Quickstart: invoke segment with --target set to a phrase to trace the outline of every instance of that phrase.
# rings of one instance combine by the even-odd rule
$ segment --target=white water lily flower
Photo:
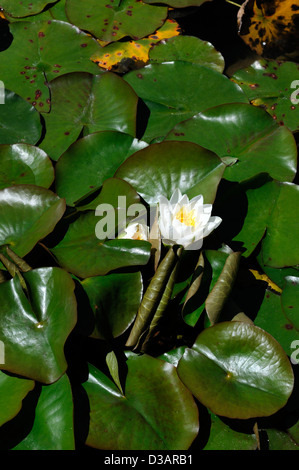
[[[220,225],[222,218],[215,216],[211,216],[212,208],[212,204],[204,204],[202,195],[197,196],[190,200],[186,195],[182,195],[180,190],[176,188],[170,200],[163,196],[159,197],[159,225],[162,239],[165,244],[178,244],[189,250],[195,250],[201,248],[204,238]]]
[[[132,223],[129,223],[128,225],[121,234],[118,238],[148,241],[149,237],[149,227],[144,224],[136,222]]]

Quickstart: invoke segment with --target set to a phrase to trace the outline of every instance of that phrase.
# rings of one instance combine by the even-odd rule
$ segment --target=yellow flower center
[[[183,207],[177,212],[176,217],[176,219],[180,221],[183,224],[187,226],[195,226],[196,221],[194,213],[194,210],[189,210],[189,211],[184,207]]]
[[[145,239],[143,234],[141,230],[140,231],[140,227],[138,224],[138,229],[137,227],[136,231],[132,237],[133,240],[143,240]]]

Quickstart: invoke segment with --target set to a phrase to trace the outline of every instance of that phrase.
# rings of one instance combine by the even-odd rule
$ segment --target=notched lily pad
[[[20,18],[32,15],[36,15],[36,14],[41,12],[47,4],[52,3],[48,0],[21,0],[23,1],[15,0],[0,0],[0,8],[4,9],[5,15],[13,17]]]
[[[100,47],[96,40],[68,23],[55,20],[48,21],[20,22],[10,24],[10,31],[14,38],[10,47],[0,53],[0,76],[7,88],[17,93],[41,112],[50,112],[50,95],[48,84],[51,80],[63,74],[78,71],[82,71],[94,73],[99,73],[99,69],[90,59],[91,55],[97,52]]]
[[[273,118],[277,122],[281,125],[285,125],[293,132],[299,131],[299,101],[298,97],[299,79],[299,66],[294,62],[261,59],[253,63],[250,67],[237,71],[230,79],[239,84],[250,100],[251,104],[264,108]]]
[[[36,243],[52,232],[55,226],[65,212],[65,201],[49,190],[41,187],[30,185],[18,185],[0,190],[0,245],[9,245],[19,256],[23,257],[32,250]]]
[[[89,433],[86,441],[87,445],[98,449],[121,450],[165,450],[188,449],[198,432],[198,411],[190,393],[178,378],[175,367],[170,364],[147,355],[138,356],[133,354],[126,362],[128,369],[123,395],[114,383],[100,371],[90,365],[88,379],[83,385],[89,399],[90,409],[90,420]]]
[[[66,370],[67,364],[64,354],[64,345],[68,336],[75,325],[77,318],[76,312],[77,306],[74,294],[74,283],[69,274],[58,268],[40,268],[23,274],[29,295],[29,299],[25,294],[18,277],[4,283],[0,284],[0,295],[2,307],[0,318],[0,336],[5,338],[5,364],[1,367],[7,371],[45,383],[51,383],[57,380]]]
[[[66,0],[66,12],[70,22],[74,24],[83,30],[88,31],[103,42],[107,43],[117,41],[125,36],[129,36],[136,40],[150,34],[162,25],[167,16],[168,8],[161,6],[151,6],[137,0],[122,0],[121,2],[114,0],[110,0],[107,4],[107,0],[85,0],[84,5],[84,14],[82,14],[82,4],[81,0]]]
[[[11,91],[7,90],[3,90],[4,94],[3,98],[3,102],[0,106],[0,144],[28,143],[33,145],[37,143],[41,136],[42,131],[42,127],[39,114],[33,106],[18,95]],[[0,97],[2,92],[0,88]]]
[[[19,184],[30,184],[47,188],[50,187],[54,179],[54,169],[50,159],[43,150],[33,146],[25,144],[16,144],[14,145],[0,145],[0,189]]]
[[[279,344],[267,332],[249,323],[234,321],[232,322],[223,322],[204,330],[199,336],[191,349],[187,349],[178,365],[178,374],[183,382],[201,402],[217,415],[240,419],[271,415],[283,407],[292,393],[294,382],[293,372],[289,359]]]

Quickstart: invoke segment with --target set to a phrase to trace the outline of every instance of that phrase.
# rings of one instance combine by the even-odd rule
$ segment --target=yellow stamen
[[[185,207],[183,207],[177,212],[176,217],[176,219],[180,221],[183,224],[187,226],[192,226],[194,227],[196,222],[194,214],[194,210],[187,211]]]

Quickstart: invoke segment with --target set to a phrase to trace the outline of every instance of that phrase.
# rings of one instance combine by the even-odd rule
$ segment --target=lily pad
[[[179,379],[174,366],[158,359],[146,355],[140,356],[135,355],[129,358],[126,363],[128,368],[125,386],[125,395],[123,395],[112,381],[96,368],[90,365],[89,370],[89,378],[83,385],[89,399],[90,409],[90,422],[89,433],[86,441],[87,445],[100,449],[119,450],[187,450],[198,433],[198,411],[192,396]]]
[[[23,290],[18,277],[4,283],[0,284],[0,293],[2,309],[0,319],[0,337],[5,338],[5,363],[1,369],[44,383],[53,383],[66,371],[67,364],[64,354],[64,343],[75,325],[77,319],[76,310],[76,300],[74,294],[74,283],[69,274],[58,268],[40,268],[23,274],[30,298],[30,302]]]
[[[4,11],[6,15],[19,18],[37,14],[43,10],[47,4],[52,3],[48,0],[35,0],[34,2],[31,0],[24,0],[21,2],[18,0],[0,0],[0,6]]]
[[[181,60],[205,66],[221,73],[224,71],[224,60],[221,54],[216,50],[212,44],[193,36],[185,36],[180,35],[166,40],[155,45],[151,49],[149,53],[150,62],[158,62],[158,63]]]
[[[106,179],[111,178],[119,167],[126,159],[130,155],[135,152],[139,145],[138,141],[131,136],[120,132],[106,131],[91,134],[78,140],[60,157],[55,168],[56,172],[56,191],[59,196],[65,198],[68,205],[74,205],[76,201],[80,199],[96,189],[100,188]]]
[[[98,74],[100,69],[89,59],[100,47],[97,41],[74,26],[62,21],[48,20],[49,21],[19,22],[10,24],[10,31],[14,38],[10,47],[0,53],[0,76],[7,88],[13,91],[21,96],[41,112],[50,112],[50,94],[48,86],[48,82],[63,74],[78,71],[88,72]]]
[[[187,349],[177,368],[179,376],[183,382],[201,402],[217,415],[240,419],[245,419],[273,414],[285,405],[293,389],[294,379],[292,368],[288,358],[281,347],[272,336],[260,328],[244,322],[232,321],[234,322],[223,322],[204,330],[199,336],[191,349]]]
[[[204,66],[182,61],[175,61],[156,64],[149,64],[141,70],[130,72],[123,78],[128,82],[150,110],[150,115],[145,133],[142,139],[149,142],[158,137],[163,137],[178,123],[191,117],[208,108],[230,102],[249,102],[239,86],[233,83],[224,75]]]
[[[126,36],[130,36],[134,39],[138,39],[150,34],[162,25],[167,16],[168,9],[165,7],[148,5],[137,0],[124,0],[120,1],[112,0],[107,4],[107,0],[85,0],[84,5],[84,16],[82,13],[82,4],[81,0],[66,0],[66,12],[70,22],[76,25],[81,29],[89,32],[102,41],[107,43],[118,40]]]
[[[298,203],[298,185],[290,183],[282,183],[275,181],[271,181],[257,187],[246,190],[247,203],[248,201],[247,212],[242,227],[238,234],[234,236],[234,240],[242,243],[242,248],[245,248],[243,255],[247,257],[252,253],[262,239],[262,263],[273,268],[283,268],[299,265],[298,238],[298,229],[295,216],[296,210]]]
[[[65,209],[65,201],[51,191],[47,189],[31,185],[19,185],[0,190],[0,245],[9,245],[19,256],[23,257],[32,250],[36,243],[52,232],[53,229],[64,213]]]
[[[275,338],[284,350],[287,355],[291,357],[294,350],[291,345],[299,346],[299,334],[292,322],[285,314],[282,305],[282,296],[278,295],[270,290],[266,290],[258,312],[254,320],[255,325],[265,330]],[[295,350],[295,355],[299,356],[297,354]]]
[[[166,140],[187,140],[198,144],[214,152],[225,160],[229,156],[232,160],[232,164],[228,164],[224,174],[225,179],[232,181],[243,181],[263,172],[280,181],[287,181],[292,182],[296,174],[297,164],[297,149],[294,137],[290,130],[284,126],[280,126],[262,109],[243,103],[230,103],[211,108],[177,125],[168,135]]]
[[[52,164],[46,153],[37,147],[25,144],[17,144],[13,145],[0,145],[0,189],[14,185],[21,184],[30,184],[47,188],[50,187],[54,179],[54,169]]]
[[[291,276],[287,276],[285,279],[285,285],[281,297],[282,307],[284,312],[286,316],[290,321],[293,326],[299,331],[299,314],[298,316],[299,304],[298,300],[299,298],[298,294],[299,292],[299,277]]]
[[[195,144],[187,142],[174,142],[172,141],[153,144],[137,152],[129,157],[119,168],[114,175],[117,177],[123,179],[132,185],[136,190],[145,200],[148,204],[156,204],[160,195],[163,195],[169,199],[177,187],[180,189],[182,194],[186,193],[190,199],[200,194],[204,195],[204,203],[213,203],[216,195],[218,185],[221,179],[225,166],[215,154]]]
[[[142,296],[143,288],[143,284],[140,272],[132,273],[111,274],[104,276],[98,276],[91,278],[84,279],[81,283],[88,297],[95,316],[95,328],[91,336],[95,338],[103,339],[120,336],[132,323],[136,315]]]
[[[238,83],[245,93],[252,104],[263,108],[281,125],[286,125],[290,130],[294,132],[299,130],[299,117],[298,90],[299,72],[296,62],[286,62],[262,59],[254,62],[250,67],[235,72],[231,79],[233,82]]]
[[[0,144],[28,143],[33,145],[37,143],[41,136],[42,128],[39,115],[35,108],[18,95],[11,91],[5,89],[4,103],[0,105]],[[25,115],[27,119],[23,119]]]
[[[138,97],[125,81],[120,77],[112,73],[108,73],[95,76],[80,72],[61,76],[50,83],[51,99],[51,112],[44,115],[46,130],[45,138],[39,147],[45,150],[52,159],[57,160],[79,136],[82,131],[84,135],[105,130],[114,130],[135,136],[136,130],[136,117]]]
[[[50,385],[42,385],[41,392],[36,407],[34,420],[32,428],[29,433],[18,445],[12,449],[17,450],[75,450],[73,416],[73,401],[72,392],[69,380],[65,373],[58,381]]]
[[[110,239],[106,237],[103,239],[98,239],[95,232],[98,219],[93,211],[88,211],[80,216],[77,220],[70,225],[66,234],[62,241],[51,250],[61,266],[72,273],[81,278],[104,275],[114,270],[125,267],[139,266],[147,264],[150,256],[151,246],[148,242],[139,240],[123,239]]]
[[[26,396],[34,387],[35,384],[34,381],[18,377],[12,376],[0,371],[0,424],[1,426],[6,422],[12,419],[20,410],[22,406],[22,401]]]

